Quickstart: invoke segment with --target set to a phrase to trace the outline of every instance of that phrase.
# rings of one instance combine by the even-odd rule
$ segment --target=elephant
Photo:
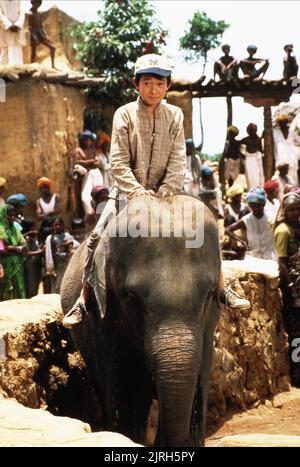
[[[88,305],[89,311],[81,324],[71,331],[74,339],[91,373],[103,413],[102,428],[112,431],[118,431],[140,443],[144,443],[148,415],[152,400],[157,398],[159,407],[159,425],[154,445],[171,447],[204,445],[206,411],[214,332],[222,307],[219,300],[219,285],[221,264],[217,224],[210,210],[197,198],[183,193],[167,198],[144,196],[134,197],[116,217],[113,234],[108,232],[111,222],[102,236],[94,255],[93,284],[95,294]],[[67,313],[79,296],[81,285],[81,277],[86,247],[84,243],[73,256],[66,271],[61,288],[62,310]],[[189,221],[203,234],[203,244],[187,248],[189,236],[186,228]],[[169,231],[164,236],[162,224],[169,227]],[[100,281],[103,275],[105,279],[103,288]]]

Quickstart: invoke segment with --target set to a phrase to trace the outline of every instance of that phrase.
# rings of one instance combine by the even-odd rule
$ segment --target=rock
[[[243,410],[255,407],[269,399],[271,400],[278,392],[290,390],[287,336],[283,328],[281,312],[281,298],[276,275],[277,269],[272,261],[264,263],[260,261],[246,262],[251,272],[247,272],[244,262],[232,261],[223,261],[223,270],[226,283],[230,284],[240,294],[250,299],[252,306],[250,310],[240,312],[227,308],[222,312],[215,334],[215,342],[209,395],[208,422],[208,429],[213,430],[217,425],[218,420],[233,408]]]
[[[78,420],[66,417],[59,417],[51,415],[49,412],[41,410],[35,410],[24,407],[15,400],[4,400],[0,395],[0,446],[5,447],[93,447],[137,447],[142,445],[136,444],[128,438],[120,434],[107,432],[91,433],[91,429],[89,425]]]
[[[212,445],[211,447],[300,447],[300,436],[281,435],[275,434],[273,435],[260,433],[258,434],[252,434],[232,435],[223,437]]]
[[[0,338],[8,332],[20,330],[25,324],[32,323],[39,323],[43,320],[49,321],[58,320],[62,313],[60,301],[60,296],[56,294],[52,294],[50,295],[39,295],[31,299],[21,300],[12,300],[0,303]],[[18,336],[14,344],[14,348],[17,352],[21,345],[23,349],[27,346],[24,336]]]

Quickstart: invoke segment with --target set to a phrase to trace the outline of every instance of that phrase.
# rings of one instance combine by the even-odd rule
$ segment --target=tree
[[[155,16],[155,10],[149,5],[147,0],[104,0],[102,10],[97,13],[98,17],[96,21],[84,23],[76,27],[72,34],[76,41],[75,48],[78,52],[78,57],[88,75],[100,77],[104,80],[99,88],[91,90],[92,95],[100,98],[102,103],[117,107],[132,99],[136,95],[132,85],[133,65],[138,57],[147,53],[159,53],[161,48],[165,43],[166,32],[161,27]]]
[[[196,62],[203,59],[203,64],[202,75],[204,75],[205,69],[207,62],[207,57],[209,50],[217,47],[220,45],[222,36],[224,32],[229,26],[225,21],[215,21],[209,18],[205,12],[197,11],[189,22],[189,29],[184,36],[180,38],[180,48],[185,50],[185,57],[187,61],[192,61]],[[198,148],[201,152],[203,146],[204,138],[201,104],[201,99],[199,99],[200,128],[201,132],[201,140]]]
[[[202,74],[204,74],[205,68],[207,61],[207,57],[209,50],[218,47],[220,44],[222,35],[229,26],[225,21],[215,21],[209,18],[205,12],[197,11],[189,22],[189,29],[184,36],[180,38],[180,48],[186,51],[185,57],[187,61],[196,61],[203,59],[204,61]]]

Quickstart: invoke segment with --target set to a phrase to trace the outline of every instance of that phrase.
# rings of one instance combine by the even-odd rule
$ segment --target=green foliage
[[[185,50],[185,57],[187,61],[192,61],[196,62],[200,59],[204,59],[204,67],[206,63],[208,51],[215,48],[220,45],[222,36],[224,32],[229,26],[225,21],[215,21],[209,18],[205,12],[197,11],[188,23],[189,27],[184,36],[180,38],[180,48]]]
[[[147,0],[104,0],[102,10],[98,11],[96,21],[83,23],[75,28],[71,35],[76,39],[75,47],[78,53],[78,57],[87,73],[92,76],[102,77],[103,82],[100,87],[90,92],[102,100],[103,104],[107,103],[116,107],[132,99],[136,94],[131,81],[133,73],[133,66],[137,58],[146,53],[159,53],[161,46],[165,43],[164,38],[166,34],[156,20],[154,9],[149,5]]]
[[[223,154],[221,153],[216,153],[218,154],[210,155],[206,155],[206,160],[209,160],[213,162],[219,162]]]

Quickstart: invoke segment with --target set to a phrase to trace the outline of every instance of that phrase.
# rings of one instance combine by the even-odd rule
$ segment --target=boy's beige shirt
[[[137,101],[124,105],[117,110],[114,116],[112,134],[111,150],[110,154],[113,173],[115,178],[115,186],[109,197],[116,197],[121,192],[128,197],[150,190],[159,191],[163,189],[168,189],[174,192],[182,191],[184,178],[186,170],[186,151],[183,124],[183,114],[180,108],[163,102],[160,103],[155,112],[154,133],[152,129],[147,109],[139,97]]]

